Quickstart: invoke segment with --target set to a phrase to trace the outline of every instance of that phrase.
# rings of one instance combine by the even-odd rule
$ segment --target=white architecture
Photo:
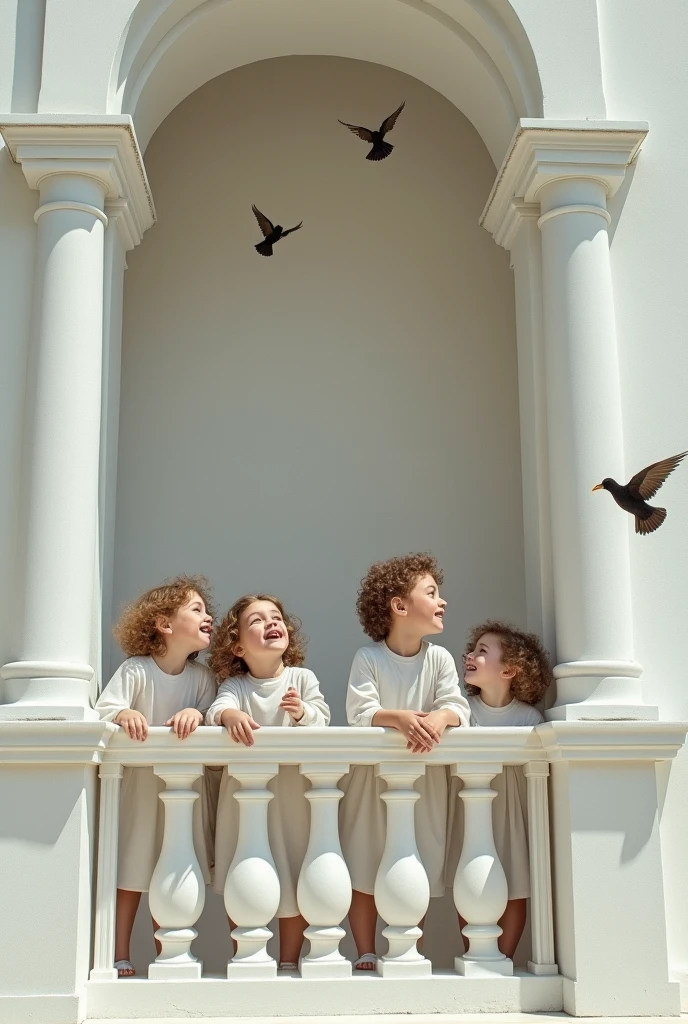
[[[684,188],[688,10],[681,0],[236,0],[0,0],[0,480],[0,1022],[56,1024],[115,1019],[563,1011],[574,1016],[673,1016],[688,1006],[686,689],[682,664],[688,605],[688,470],[677,470],[656,499],[670,514],[658,533],[641,539],[609,495],[590,488],[688,448]],[[162,728],[137,745],[91,710],[95,694],[121,658],[109,637],[118,606],[141,590],[178,571],[207,573],[222,609],[243,591],[276,591],[305,622],[313,667],[334,712],[330,730],[261,730],[253,749],[235,748],[221,729],[202,728],[182,744]],[[425,760],[410,756],[396,733],[344,728],[344,693],[349,661],[362,638],[353,613],[357,582],[374,558],[430,548],[444,566],[449,607],[443,643],[458,656],[468,626],[490,615],[511,618],[542,634],[557,666],[545,724],[534,729],[454,731]],[[123,765],[150,764],[165,782],[165,841],[148,900],[161,926],[162,952],[156,960],[145,911],[138,922],[135,980],[118,981],[112,965],[119,793]],[[375,895],[385,924],[378,973],[352,977],[350,940],[343,927],[351,886],[337,835],[338,779],[356,763],[373,764],[387,783],[388,837]],[[267,837],[268,782],[282,764],[296,764],[310,781],[311,837],[297,892],[309,939],[298,976],[276,976],[273,946],[276,875]],[[414,782],[429,764],[444,764],[464,781],[466,837],[452,897],[468,924],[469,950],[462,952],[451,895],[429,908],[421,951],[416,943],[429,897],[413,829]],[[500,956],[496,940],[506,892],[491,829],[491,779],[513,763],[526,765],[532,895],[529,929],[513,963]],[[241,934],[233,960],[222,902],[204,890],[191,840],[192,785],[207,764],[226,764],[241,783],[242,832],[224,898]],[[337,119],[375,125],[405,98],[390,159],[375,165]],[[257,257],[253,201],[275,221],[305,224],[266,260]]]

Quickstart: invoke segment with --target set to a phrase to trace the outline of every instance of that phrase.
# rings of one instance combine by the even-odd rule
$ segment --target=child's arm
[[[429,732],[424,727],[425,713],[406,710],[389,710],[382,708],[379,697],[379,689],[373,665],[364,650],[360,650],[354,658],[348,685],[346,707],[349,724],[353,726],[380,726],[393,728],[401,732],[407,740],[407,748],[417,753],[431,749],[434,742]]]
[[[235,742],[250,746],[254,744],[253,730],[260,728],[259,724],[253,720],[251,716],[241,710],[236,685],[232,679],[227,679],[220,687],[217,694],[206,715],[206,725],[221,725],[226,728],[230,736]]]
[[[436,646],[433,651],[438,659],[438,671],[432,708],[425,720],[426,725],[433,733],[438,743],[447,727],[469,726],[470,710],[466,699],[461,690],[454,660],[446,649]]]
[[[287,711],[293,724],[300,726],[328,726],[330,719],[330,710],[320,690],[319,682],[314,673],[309,670],[300,670],[298,681],[301,692],[292,685],[286,692],[280,704],[280,708]]]
[[[130,738],[144,741],[148,734],[148,724],[143,714],[132,707],[142,693],[145,683],[145,673],[141,665],[134,659],[130,659],[120,666],[102,692],[95,706],[101,720],[120,725]]]

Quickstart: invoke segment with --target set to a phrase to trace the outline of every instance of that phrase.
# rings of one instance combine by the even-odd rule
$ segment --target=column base
[[[202,961],[198,961],[179,964],[168,964],[155,962],[149,965],[148,974],[149,980],[201,980],[203,965]]]
[[[531,974],[538,976],[555,976],[559,974],[558,964],[538,964],[528,960],[527,967],[527,971]]]
[[[423,957],[415,960],[386,960],[383,958],[377,962],[377,972],[380,976],[385,978],[406,979],[413,979],[432,976],[432,965],[430,961]]]
[[[301,977],[308,979],[325,979],[348,978],[352,977],[352,966],[350,962],[342,957],[342,960],[320,961],[310,961],[306,959],[301,962]]]
[[[507,958],[499,960],[486,960],[482,961],[468,960],[462,956],[455,958],[455,969],[456,973],[468,978],[488,978],[496,976],[509,977],[513,976],[513,961]]]
[[[277,977],[277,962],[273,959],[259,962],[239,962],[229,961],[227,969],[227,977],[229,980],[236,979],[244,979],[265,980]]]
[[[89,978],[90,981],[113,981],[118,980],[118,972],[116,968],[112,967],[110,968],[94,968],[90,971]]]
[[[658,706],[629,704],[606,704],[581,701],[581,702],[555,706],[545,711],[544,715],[546,721],[659,721],[659,715]]]
[[[3,702],[0,706],[0,721],[96,721],[99,717],[90,705],[93,694],[94,670],[87,665],[52,662],[16,662],[6,664],[0,668],[0,678],[3,682]]]

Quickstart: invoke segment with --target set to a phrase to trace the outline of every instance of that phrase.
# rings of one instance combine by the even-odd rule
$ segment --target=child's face
[[[204,650],[209,646],[211,638],[212,622],[212,617],[206,610],[204,601],[197,592],[192,592],[187,599],[169,619],[169,640],[173,638],[180,643],[184,642],[190,652]]]
[[[502,648],[499,638],[493,634],[487,633],[479,638],[473,651],[464,656],[464,681],[469,684],[481,689],[485,687],[500,684],[510,685],[513,672],[502,662]]]
[[[239,638],[234,650],[235,655],[243,658],[250,665],[251,659],[259,659],[267,654],[276,654],[283,655],[289,644],[289,636],[283,616],[278,607],[272,601],[255,601],[241,613],[239,621]]]
[[[405,612],[406,626],[413,629],[420,636],[441,633],[443,629],[443,620],[446,601],[440,597],[438,585],[432,576],[426,575],[418,580],[409,594],[400,604]]]

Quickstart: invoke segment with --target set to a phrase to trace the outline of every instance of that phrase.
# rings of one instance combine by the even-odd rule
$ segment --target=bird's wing
[[[397,110],[386,118],[381,125],[379,131],[383,135],[390,131],[394,128],[397,118],[405,106],[405,100],[397,109]]]
[[[292,228],[284,230],[281,237],[283,238],[293,232],[298,230],[302,227],[303,221],[299,223],[299,224]]]
[[[670,474],[688,454],[687,451],[658,462],[647,467],[632,477],[627,486],[629,491],[633,496],[648,500],[654,496]]]
[[[342,121],[338,119],[339,123],[346,127],[354,134],[364,141],[372,144],[373,140],[371,131],[364,127],[351,124]]]
[[[268,218],[258,210],[254,203],[252,205],[252,210],[260,227],[264,237],[268,237],[274,230],[274,226]]]

